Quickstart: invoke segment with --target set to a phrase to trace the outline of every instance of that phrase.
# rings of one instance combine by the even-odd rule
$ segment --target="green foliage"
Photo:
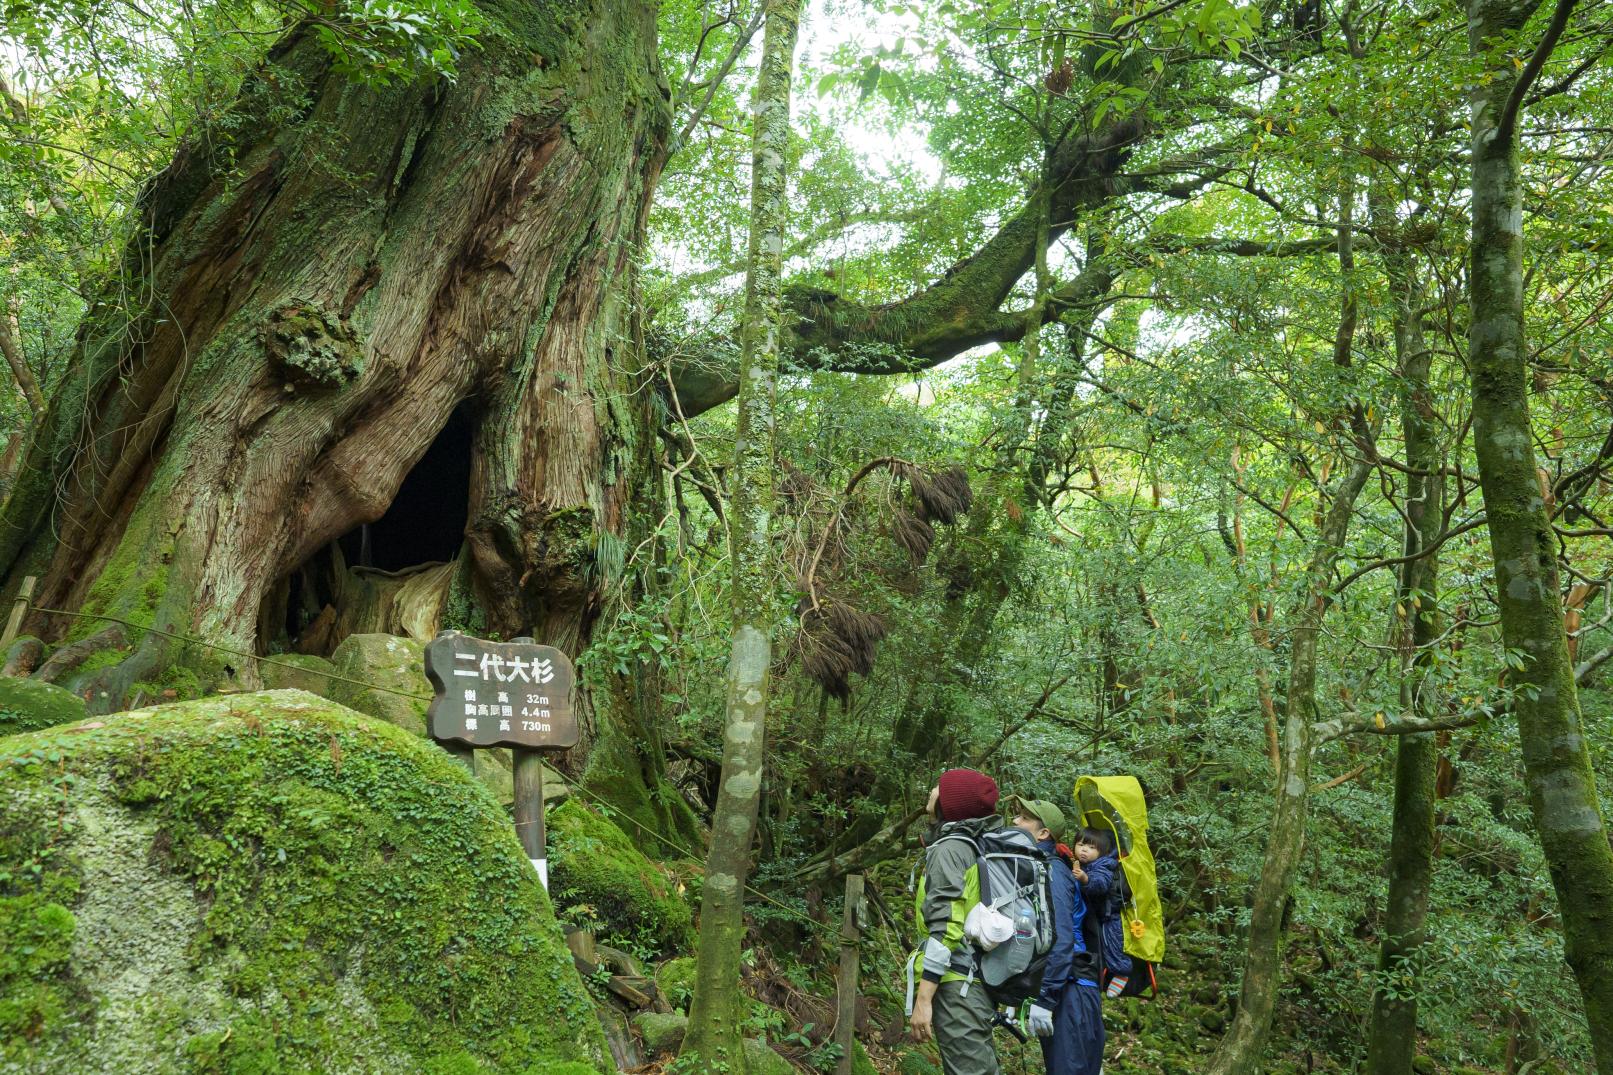
[[[1510,707],[1528,653],[1501,645],[1466,399],[1467,139],[1454,89],[1475,82],[1461,6],[1440,0],[1371,6],[1239,3],[1228,0],[1081,5],[831,0],[806,48],[787,165],[793,177],[785,252],[795,312],[850,341],[803,356],[781,385],[777,601],[783,607],[757,879],[778,902],[747,905],[762,950],[810,952],[800,871],[837,863],[921,800],[937,769],[982,755],[1007,790],[1063,800],[1080,772],[1136,772],[1148,787],[1172,941],[1165,1003],[1111,1007],[1115,1071],[1195,1072],[1226,1018],[1272,806],[1265,714],[1285,715],[1291,622],[1317,522],[1339,473],[1364,454],[1379,459],[1329,583],[1318,673],[1319,719],[1398,718],[1415,702],[1472,722],[1445,733],[1429,947],[1417,964],[1375,973],[1394,777],[1389,736],[1346,736],[1318,748],[1316,805],[1294,900],[1271,1072],[1356,1065],[1373,989],[1420,999],[1425,1067],[1447,1072],[1587,1066],[1584,1019],[1564,966],[1555,894],[1530,821]],[[0,232],[24,351],[50,398],[69,404],[85,385],[62,374],[76,334],[115,340],[150,316],[138,282],[115,273],[142,182],[165,167],[183,138],[215,148],[224,182],[242,136],[308,105],[308,72],[285,70],[265,49],[303,4],[126,7],[53,2],[8,8],[9,78],[28,108],[0,140]],[[687,951],[693,898],[645,854],[656,831],[694,848],[720,755],[729,560],[721,507],[735,424],[724,408],[689,420],[644,384],[669,433],[664,486],[645,481],[643,534],[623,540],[587,511],[551,521],[556,572],[588,570],[601,598],[579,669],[601,731],[582,783],[619,812],[620,828],[574,801],[550,815],[557,901],[641,954]],[[1592,15],[1572,27],[1523,118],[1533,419],[1577,619],[1587,732],[1607,792],[1610,515],[1607,433],[1613,377],[1604,131],[1612,87]],[[337,1005],[323,937],[366,930],[400,947],[438,936],[444,896],[436,887],[412,932],[332,899],[351,853],[375,856],[395,821],[366,819],[313,769],[323,744],[290,730],[287,801],[256,785],[237,807],[192,750],[116,781],[123,808],[163,822],[166,864],[211,901],[194,949],[227,954],[231,988],[259,1003],[281,977],[310,992],[286,1001],[305,1056],[320,1042],[315,1004]],[[650,206],[641,277],[647,356],[614,337],[623,371],[684,362],[719,376],[733,362],[749,174],[752,3],[724,10],[673,0],[657,8],[672,150]],[[528,4],[369,0],[320,9],[312,29],[345,80],[451,79],[509,40],[523,42],[520,71],[497,79],[481,122],[502,133],[513,101],[543,104],[582,73]],[[3,923],[28,943],[6,954],[0,1027],[23,1049],[92,1014],[96,996],[62,954],[84,931],[74,840],[43,845],[28,812],[67,816],[43,782],[6,818]],[[1391,255],[1408,259],[1451,496],[1437,587],[1404,600],[1395,590],[1407,499]],[[1128,127],[1114,174],[1072,185],[1040,279],[1026,250],[989,249],[1068,148]],[[884,470],[844,493],[853,475],[881,456],[966,468],[976,506],[916,560],[894,542],[911,488]],[[876,616],[885,634],[843,703],[802,670],[811,645],[799,615],[823,596]],[[88,607],[148,622],[164,600],[169,521],[136,514],[126,546],[88,590]],[[272,1070],[286,1023],[248,1013],[198,1029],[168,1013],[198,1070]],[[968,352],[919,356],[902,343],[978,298],[940,288],[985,261],[1021,275]],[[301,314],[283,327],[291,358],[330,391],[359,373],[339,325]],[[1394,641],[1409,612],[1437,602],[1448,623],[1413,694]],[[1005,339],[1031,304],[1104,269],[1114,278],[1096,293],[1051,302],[1035,350]],[[426,1069],[460,1073],[497,1065],[467,1039],[432,1039]],[[466,563],[452,585],[444,626],[484,631]],[[426,864],[357,869],[386,895],[447,862],[435,844]],[[803,956],[778,974],[801,992],[827,993],[822,962]],[[388,733],[341,728],[342,772],[381,772],[354,745]],[[890,959],[866,983],[887,1022],[901,1002]],[[322,867],[281,890],[276,850],[304,852]],[[416,728],[420,707],[353,695],[355,705]],[[674,958],[657,975],[675,1005],[687,1001],[690,963]],[[883,861],[871,876],[892,907],[911,862]],[[376,1007],[382,1038],[406,1035],[410,1001]],[[760,1000],[755,1030],[805,1035],[800,1023]],[[259,892],[307,896],[309,910],[267,919]],[[50,723],[0,699],[1,731]],[[363,679],[410,660],[367,654],[347,669]],[[64,767],[68,744],[49,743],[29,771]],[[30,409],[8,393],[0,423],[20,429]],[[202,691],[162,671],[137,689]],[[229,756],[254,773],[269,763],[231,739]],[[902,950],[912,938],[878,930],[869,945]],[[497,1013],[463,1009],[452,1019],[492,1027]],[[912,1050],[897,1061],[911,1075],[935,1070]],[[579,145],[596,114],[566,116]],[[1347,301],[1357,325],[1337,353]]]

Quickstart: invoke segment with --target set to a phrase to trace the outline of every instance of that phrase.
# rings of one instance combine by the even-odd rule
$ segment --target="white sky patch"
[[[824,121],[832,124],[872,174],[890,175],[905,165],[932,184],[940,181],[943,163],[927,147],[928,128],[915,123],[894,130],[873,121],[875,115],[870,106],[850,106],[846,95],[834,93],[819,96],[816,85],[799,80],[797,95],[803,109],[811,109]],[[823,71],[829,68],[836,53],[847,45],[864,54],[872,54],[881,47],[892,48],[904,39],[911,39],[919,30],[918,20],[910,13],[877,15],[853,0],[811,0],[803,24],[797,67],[803,71]]]

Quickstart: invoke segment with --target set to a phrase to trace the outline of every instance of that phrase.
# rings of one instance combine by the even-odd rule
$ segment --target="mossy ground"
[[[688,951],[693,942],[691,906],[675,890],[660,866],[648,859],[618,827],[574,798],[547,812],[553,900],[563,915],[587,917],[588,913],[604,924],[606,932],[646,952],[661,953]]]
[[[601,1070],[607,1054],[594,1013],[541,890],[504,816],[485,790],[435,746],[301,692],[283,691],[168,706],[107,719],[101,726],[35,732],[0,743],[0,926],[9,938],[0,966],[0,1068],[25,1072],[297,1072],[576,1073]]]

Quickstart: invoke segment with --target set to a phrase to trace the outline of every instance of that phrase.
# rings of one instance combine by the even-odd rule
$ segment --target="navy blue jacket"
[[[1081,924],[1087,913],[1084,901],[1068,864],[1057,854],[1055,842],[1048,840],[1038,844],[1050,859],[1049,878],[1056,934],[1055,947],[1049,952],[1044,969],[1038,1004],[1050,1010],[1055,1008],[1076,967],[1078,953],[1080,966],[1089,967],[1091,962]],[[1091,980],[1083,978],[1084,984],[1093,985]]]
[[[1079,891],[1088,903],[1093,914],[1101,924],[1102,946],[1105,964],[1113,974],[1129,974],[1132,968],[1131,959],[1124,953],[1124,937],[1121,919],[1121,900],[1116,877],[1119,866],[1117,857],[1112,853],[1101,856],[1085,866],[1087,881],[1079,886]]]

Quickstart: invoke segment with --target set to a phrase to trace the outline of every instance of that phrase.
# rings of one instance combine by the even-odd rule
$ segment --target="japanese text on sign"
[[[426,671],[436,691],[427,716],[432,737],[441,740],[457,740],[472,746],[504,745],[562,749],[575,745],[579,734],[571,708],[573,673],[569,660],[557,649],[526,642],[495,643],[452,632],[444,632],[426,647]]]

